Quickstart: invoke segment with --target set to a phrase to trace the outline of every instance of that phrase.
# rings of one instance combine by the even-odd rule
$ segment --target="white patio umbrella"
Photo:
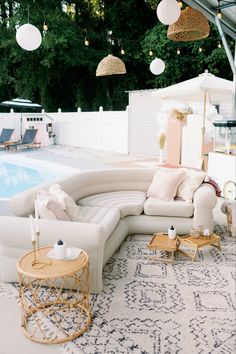
[[[7,101],[4,101],[0,103],[1,106],[5,106],[11,108],[16,108],[20,109],[21,113],[20,125],[20,129],[21,139],[22,137],[22,112],[24,108],[27,109],[37,110],[42,109],[42,106],[40,104],[34,103],[27,99],[18,98]]]
[[[233,81],[226,80],[218,77],[212,74],[207,71],[203,72],[205,73],[199,75],[199,76],[159,90],[157,94],[162,98],[166,98],[175,100],[192,101],[196,100],[200,101],[204,99],[205,96],[207,96],[210,102],[214,103],[226,100],[232,100],[233,90]]]
[[[215,104],[227,101],[232,103],[234,86],[233,81],[231,81],[217,77],[205,70],[205,73],[201,74],[197,77],[182,82],[159,90],[156,94],[163,99],[176,100],[181,100],[181,102],[199,101],[203,103],[203,110],[202,133],[202,148],[203,144],[205,131],[206,105],[208,99],[209,103]]]

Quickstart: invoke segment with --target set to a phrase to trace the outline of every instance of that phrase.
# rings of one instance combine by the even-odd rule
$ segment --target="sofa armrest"
[[[104,250],[104,234],[103,229],[100,225],[87,223],[62,221],[39,219],[40,233],[40,247],[52,245],[60,239],[64,240],[68,245],[80,248],[87,252],[89,257],[90,277],[90,285],[91,292],[100,292],[102,289],[102,273]],[[9,257],[8,250],[13,249],[22,249],[22,254],[27,250],[31,250],[32,246],[30,232],[30,223],[29,218],[5,216],[0,216],[0,228],[1,232],[0,237],[1,252],[0,256]]]
[[[212,211],[215,206],[217,202],[217,199],[216,194],[214,189],[211,185],[207,184],[202,184],[197,190],[194,195],[193,204],[194,202],[194,212],[193,227],[202,226],[211,230],[212,231],[214,227],[214,221]]]

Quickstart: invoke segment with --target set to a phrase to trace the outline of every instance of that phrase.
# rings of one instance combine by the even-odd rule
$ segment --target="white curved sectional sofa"
[[[82,172],[55,181],[80,205],[79,213],[82,221],[77,222],[40,219],[40,246],[52,245],[61,237],[68,245],[84,249],[89,254],[90,270],[90,289],[92,293],[100,292],[103,288],[102,279],[102,268],[128,234],[151,234],[158,231],[166,231],[171,223],[175,226],[179,235],[188,233],[192,226],[201,225],[205,228],[213,229],[213,219],[212,210],[216,204],[216,197],[214,188],[208,184],[202,184],[194,194],[193,204],[182,201],[174,201],[168,202],[146,197],[146,193],[156,171],[155,169],[138,168],[130,169],[116,169]],[[16,281],[17,277],[15,265],[18,258],[25,252],[31,248],[30,228],[28,216],[34,212],[34,201],[36,197],[36,187],[17,195],[10,200],[10,207],[16,216],[0,216],[0,280],[5,281]],[[48,183],[42,187],[48,187]]]

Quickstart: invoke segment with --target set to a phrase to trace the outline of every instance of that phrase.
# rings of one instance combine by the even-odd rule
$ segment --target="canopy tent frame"
[[[234,87],[233,101],[232,108],[232,119],[236,119],[236,15],[234,19],[230,18],[229,13],[226,12],[229,8],[236,7],[236,0],[223,1],[220,7],[223,13],[223,17],[220,21],[216,14],[217,9],[219,8],[218,1],[215,0],[216,6],[213,5],[214,1],[204,0],[183,0],[186,4],[192,7],[201,11],[208,19],[208,20],[216,25],[224,47],[233,75]],[[235,43],[235,47],[234,60],[231,52],[225,36],[225,33],[234,39]]]
[[[201,11],[208,19],[210,22],[215,23],[216,13],[218,8],[219,7],[214,5],[218,5],[218,1],[216,0],[215,1],[211,0],[183,0],[186,4],[196,9]],[[229,36],[235,40],[236,40],[236,19],[232,19],[227,12],[229,9],[235,6],[236,8],[236,4],[235,0],[232,0],[227,3],[228,4],[227,9],[222,3],[220,8],[221,8],[223,16],[221,20],[222,27],[223,31],[229,35]]]

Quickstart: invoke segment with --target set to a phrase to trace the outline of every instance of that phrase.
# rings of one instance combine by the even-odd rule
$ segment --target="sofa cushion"
[[[203,181],[205,177],[206,173],[203,171],[199,171],[186,168],[183,169],[184,173],[185,171],[184,177],[182,181],[179,185],[177,191],[177,197],[181,197],[182,198],[186,201],[191,203],[192,202],[195,191],[199,188]]]
[[[155,174],[147,192],[147,196],[169,201],[174,199],[176,195],[177,189],[179,185],[183,179],[184,175],[184,171],[164,168],[159,168]]]
[[[69,217],[71,221],[76,221],[79,217],[79,209],[74,200],[66,193],[62,190],[60,185],[56,184],[54,184],[49,187],[49,191],[60,204],[63,209],[65,212]]]
[[[70,221],[70,219],[57,200],[46,190],[41,189],[37,191],[37,201],[38,211],[40,218],[46,219],[57,220]]]
[[[119,208],[121,217],[122,218],[128,215],[140,215],[143,211],[143,206],[146,199],[146,193],[139,191],[115,191],[117,192],[102,193],[83,198],[79,200],[79,205],[99,206],[104,207],[108,207]]]
[[[77,221],[89,223],[97,224],[101,225],[104,229],[104,233],[105,239],[110,236],[110,235],[113,231],[118,223],[120,219],[120,214],[119,209],[113,208],[98,207],[86,206],[80,206],[79,218]]]
[[[193,209],[194,211],[193,203],[189,203],[181,200],[167,201],[162,200],[155,198],[151,197],[149,198],[148,198],[144,205],[144,213],[147,215],[165,216],[186,217],[192,217],[193,215]]]

